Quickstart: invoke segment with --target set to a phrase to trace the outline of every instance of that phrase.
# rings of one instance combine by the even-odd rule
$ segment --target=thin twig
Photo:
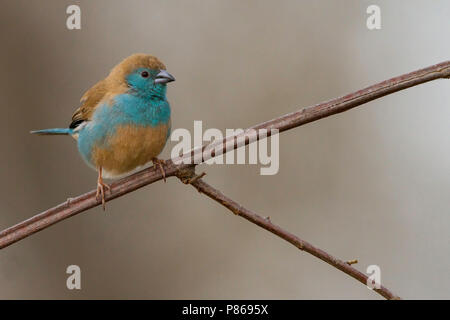
[[[235,214],[240,216],[253,223],[265,229],[290,243],[299,249],[308,253],[322,260],[357,280],[367,286],[368,276],[352,267],[351,263],[345,262],[336,258],[324,251],[301,239],[297,236],[272,223],[271,221],[243,207],[233,200],[199,178],[191,183],[197,190],[227,208]],[[387,299],[401,299],[384,286],[380,286],[380,289],[373,289],[379,294]]]
[[[271,130],[276,129],[280,132],[345,111],[384,96],[410,87],[441,78],[450,78],[450,61],[441,63],[381,82],[345,96],[312,106],[300,110],[254,126],[246,130],[255,129],[268,129],[267,136],[271,135]],[[74,198],[69,198],[66,202],[45,211],[0,232],[0,250],[18,241],[65,219],[99,205],[101,201],[96,199],[94,190]],[[161,171],[149,168],[112,183],[111,189],[105,196],[105,200],[108,201],[124,195],[137,189],[162,179]],[[194,149],[178,158],[166,162],[165,169],[166,177],[178,175],[184,170],[189,169],[198,164],[223,153],[236,149],[240,146],[237,137],[243,135],[239,135],[226,138],[218,144],[222,144],[222,148],[214,148],[214,152],[202,156],[200,161],[192,165],[185,162],[178,164],[182,159],[189,159],[188,163],[193,163],[195,151]],[[247,145],[250,140],[246,137],[241,145]],[[332,264],[340,270],[345,271],[336,265]],[[200,150],[205,150],[206,146],[202,146]],[[231,143],[233,148],[226,148]],[[258,132],[257,139],[262,138]],[[263,220],[270,223],[270,219]],[[240,211],[232,211],[238,213]],[[324,251],[323,255],[327,255]]]

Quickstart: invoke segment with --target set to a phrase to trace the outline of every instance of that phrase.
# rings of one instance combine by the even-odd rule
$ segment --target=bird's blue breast
[[[130,126],[154,128],[161,126],[167,126],[170,121],[171,110],[168,101],[155,97],[142,97],[127,93],[118,95],[109,103],[104,102],[96,108],[91,120],[80,131],[78,137],[78,148],[84,160],[94,167],[97,164],[92,163],[92,154],[94,147],[101,148],[108,148],[109,141],[115,136],[118,127],[123,127]],[[167,133],[166,140],[170,134],[170,127]]]

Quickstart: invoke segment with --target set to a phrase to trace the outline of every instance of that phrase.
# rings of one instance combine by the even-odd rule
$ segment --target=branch
[[[339,98],[308,107],[252,127],[246,130],[243,135],[252,129],[268,129],[267,137],[271,134],[271,130],[276,129],[281,132],[345,111],[389,94],[417,85],[441,78],[450,78],[450,61],[441,63],[387,80]],[[94,190],[74,198],[72,198],[61,204],[45,211],[0,232],[0,250],[14,243],[54,224],[77,214],[99,205],[101,202],[96,199]],[[152,168],[148,168],[110,184],[112,190],[104,196],[107,202],[137,189],[162,179],[161,172]],[[184,170],[192,168],[191,164],[180,163],[184,160],[192,160],[188,163],[193,163],[195,152],[205,150],[206,146],[202,146],[174,159],[168,161],[164,169],[167,177],[178,175]],[[208,146],[216,146],[221,144],[222,146],[206,156],[202,154],[201,161],[195,162],[194,166],[223,153],[236,149],[240,146],[238,138],[242,135],[227,137],[221,142]],[[304,242],[298,242],[299,238],[291,238],[296,239],[293,244],[303,244],[303,248],[309,248],[312,254],[320,258],[328,257],[328,261],[339,261],[334,258]],[[352,276],[362,282],[364,275],[356,271]],[[345,268],[340,261],[337,265],[330,263],[344,272]],[[240,145],[246,145],[250,142],[247,136]],[[257,131],[257,141],[261,138]],[[388,297],[393,294],[383,293]],[[270,224],[270,228],[276,227]],[[288,241],[286,237],[281,237]]]
[[[350,263],[337,259],[326,252],[301,239],[295,235],[272,223],[269,218],[264,218],[257,214],[243,207],[236,202],[208,184],[201,179],[197,179],[189,183],[200,192],[227,208],[235,214],[240,216],[253,223],[287,241],[299,249],[308,253],[322,260],[357,280],[367,286],[368,277],[363,273],[352,267]],[[380,289],[372,289],[387,299],[401,299],[384,286],[380,286]]]

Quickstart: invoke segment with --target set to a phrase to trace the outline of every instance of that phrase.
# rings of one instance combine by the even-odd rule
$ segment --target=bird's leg
[[[102,173],[102,167],[99,167],[98,172],[99,173],[98,177],[97,186],[96,199],[99,200],[99,196],[101,196],[103,210],[105,210],[105,187],[109,192],[110,190],[110,186],[107,184],[103,182]]]
[[[153,166],[156,170],[156,166],[158,166],[161,173],[163,177],[164,182],[166,182],[166,176],[165,171],[163,167],[166,163],[165,160],[159,159],[155,157],[153,159],[152,157]]]

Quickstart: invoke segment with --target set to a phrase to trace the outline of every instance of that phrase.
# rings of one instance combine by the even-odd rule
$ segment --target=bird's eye
[[[143,78],[146,78],[150,75],[149,74],[147,71],[143,71],[142,70],[141,75]]]

